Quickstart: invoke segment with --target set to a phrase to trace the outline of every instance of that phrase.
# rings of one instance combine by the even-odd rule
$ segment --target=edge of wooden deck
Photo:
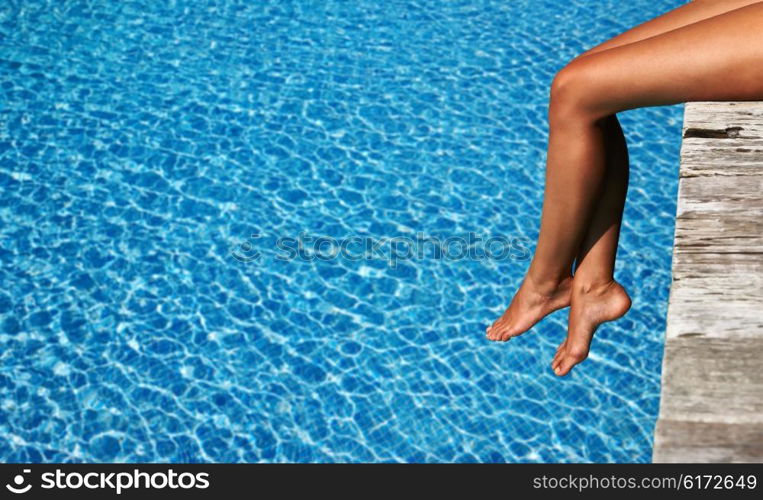
[[[763,462],[763,255],[763,102],[703,102],[686,104],[685,112],[670,296],[668,309],[660,410],[655,432],[653,462]]]

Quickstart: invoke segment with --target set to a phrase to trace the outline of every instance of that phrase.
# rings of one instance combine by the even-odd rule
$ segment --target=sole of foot
[[[550,366],[557,376],[566,376],[572,368],[587,358],[589,353],[591,341],[596,330],[602,323],[616,320],[625,315],[631,306],[631,299],[623,287],[615,281],[601,284],[582,287],[575,284],[572,291],[567,339],[559,346]]]

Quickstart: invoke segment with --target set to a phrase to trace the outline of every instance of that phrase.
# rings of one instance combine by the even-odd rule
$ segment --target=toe
[[[572,368],[587,358],[588,354],[588,346],[576,345],[571,345],[565,352],[562,358],[554,369],[555,374],[559,376],[564,376],[568,374]]]
[[[493,340],[500,340],[502,334],[505,329],[505,320],[502,318],[497,319],[490,328],[490,334]]]
[[[510,340],[512,336],[512,332],[511,328],[508,327],[503,329],[500,336],[500,340],[505,342],[506,341]]]
[[[569,356],[564,356],[557,364],[553,371],[558,376],[563,376],[567,375],[574,365],[574,363]]]
[[[564,356],[559,356],[552,364],[552,371],[554,371],[554,373],[557,373],[561,366],[564,359]]]
[[[559,363],[563,356],[561,352],[557,352],[552,360],[551,365],[552,369],[555,369],[556,367]]]
[[[492,341],[498,340],[497,339],[496,335],[498,331],[497,327],[494,325],[490,327],[488,334],[488,339]]]
[[[498,341],[502,340],[502,336],[503,330],[501,327],[497,327],[492,330],[492,336],[494,341]]]
[[[488,338],[491,340],[497,340],[497,334],[500,328],[500,319],[498,319],[491,325],[487,328]]]
[[[554,373],[558,376],[564,376],[568,374],[571,369],[574,365],[574,363],[568,353],[565,351],[559,358],[553,368]]]
[[[551,365],[552,370],[555,370],[562,358],[565,352],[565,348],[567,343],[567,338],[558,347],[552,360]]]

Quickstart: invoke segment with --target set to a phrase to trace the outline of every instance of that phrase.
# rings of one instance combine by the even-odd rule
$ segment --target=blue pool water
[[[658,400],[677,182],[680,106],[628,112],[622,118],[633,156],[631,182],[617,275],[634,296],[634,310],[597,334],[590,359],[566,379],[556,379],[547,366],[565,331],[566,314],[560,311],[509,345],[486,342],[483,329],[503,310],[524,273],[537,233],[543,183],[547,88],[556,70],[580,51],[680,3],[676,1],[373,0],[11,1],[0,4],[0,456],[3,461],[649,461]],[[299,234],[335,238],[450,237],[471,234],[512,239],[512,258],[436,258],[432,252],[393,262],[378,258],[283,258]]]

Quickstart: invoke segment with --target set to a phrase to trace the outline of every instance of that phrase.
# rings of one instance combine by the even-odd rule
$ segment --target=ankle
[[[616,283],[613,277],[589,277],[576,274],[573,278],[573,288],[576,292],[585,294],[598,293],[605,291],[615,283]]]
[[[572,279],[572,275],[560,276],[555,275],[547,276],[539,276],[529,270],[526,277],[528,284],[532,286],[532,289],[541,294],[546,295],[551,295],[558,291],[566,285]]]

